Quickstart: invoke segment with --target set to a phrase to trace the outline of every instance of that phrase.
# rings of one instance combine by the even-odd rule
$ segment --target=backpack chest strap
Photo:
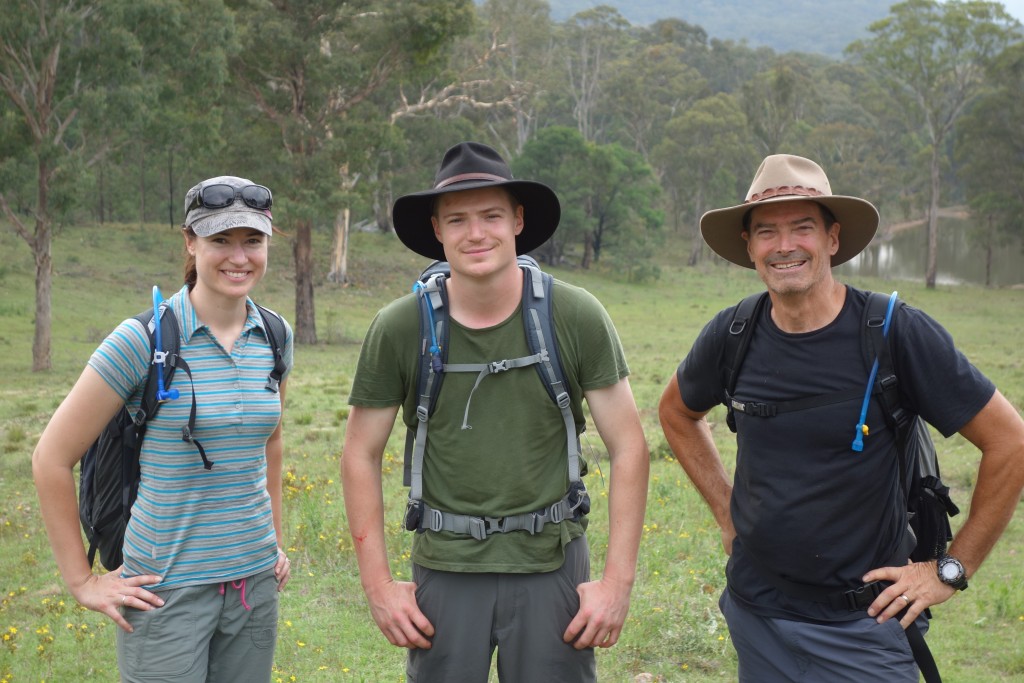
[[[860,388],[817,396],[813,396],[787,401],[771,403],[752,401],[739,401],[733,395],[728,396],[728,408],[749,415],[759,417],[774,417],[779,414],[836,404],[861,397],[862,392]]]
[[[468,415],[473,395],[480,384],[487,376],[518,368],[527,367],[547,360],[547,352],[543,351],[532,355],[513,359],[507,359],[495,361],[488,363],[458,364],[446,364],[442,367],[445,373],[458,372],[478,372],[477,378],[468,396],[461,430],[472,429],[468,422]]]

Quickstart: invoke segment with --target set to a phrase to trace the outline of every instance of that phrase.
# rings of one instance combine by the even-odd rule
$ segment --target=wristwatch
[[[942,555],[937,562],[937,573],[940,581],[958,590],[965,590],[968,586],[965,569],[960,561],[954,557],[949,555]]]

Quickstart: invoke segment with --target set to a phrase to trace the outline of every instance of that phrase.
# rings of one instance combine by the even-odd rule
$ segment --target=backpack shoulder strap
[[[422,469],[426,438],[427,422],[434,409],[444,376],[443,368],[447,360],[449,328],[448,300],[445,284],[451,269],[446,262],[435,261],[422,273],[413,286],[419,314],[420,345],[419,354],[419,371],[417,377],[417,428],[407,430],[403,475],[403,483],[410,488],[410,498],[421,499]]]
[[[735,417],[731,402],[743,362],[759,317],[768,298],[768,292],[761,292],[747,296],[737,304],[723,344],[721,375],[726,394],[727,424],[732,432],[736,432]]]
[[[278,313],[259,304],[255,304],[262,318],[268,341],[274,356],[274,366],[269,375],[265,389],[275,393],[279,392],[280,383],[287,369],[284,359],[283,346],[286,340],[287,332],[283,319]]]
[[[523,318],[527,341],[531,353],[539,354],[541,360],[536,365],[537,371],[549,395],[561,411],[566,432],[569,467],[569,479],[571,484],[581,481],[580,466],[580,445],[574,417],[571,410],[571,400],[568,384],[561,361],[554,326],[552,296],[553,278],[550,274],[543,272],[532,258],[520,256],[519,265],[523,273]]]
[[[904,302],[896,297],[896,292],[888,294],[869,292],[863,315],[861,346],[866,366],[870,371],[876,359],[878,364],[873,389],[878,395],[881,402],[887,423],[893,429],[902,430],[906,428],[912,417],[901,405],[898,388],[898,382],[893,359],[893,347],[895,334],[891,334],[893,321]]]
[[[904,304],[895,291],[890,294],[869,291],[863,315],[862,334],[862,348],[865,362],[873,373],[873,385],[870,389],[878,398],[888,427],[893,431],[897,440],[897,451],[901,476],[901,487],[906,499],[915,480],[915,470],[919,463],[908,462],[907,440],[917,426],[913,423],[917,418],[902,407],[899,394],[899,384],[893,361],[894,334],[892,324],[897,313]]]
[[[181,369],[186,375],[190,384],[191,404],[188,422],[182,429],[182,440],[193,445],[199,452],[205,469],[210,470],[214,464],[208,457],[201,443],[194,438],[197,409],[194,384],[189,364],[180,356],[180,328],[176,317],[170,306],[166,303],[160,306],[160,335],[163,349],[156,349],[155,328],[152,319],[152,310],[134,317],[141,320],[140,316],[148,314],[145,325],[149,335],[153,352],[150,372],[142,399],[142,407],[134,419],[137,429],[153,418],[161,402],[157,396],[158,386],[156,381],[158,364],[157,353],[163,353],[164,385],[169,386],[176,369]],[[139,447],[141,449],[141,434]]]

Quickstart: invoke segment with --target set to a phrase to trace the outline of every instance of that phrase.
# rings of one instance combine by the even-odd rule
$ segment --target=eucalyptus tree
[[[643,247],[661,230],[662,218],[657,209],[661,191],[652,171],[639,154],[614,143],[604,145],[586,141],[578,130],[567,126],[555,126],[540,130],[525,146],[523,152],[512,164],[517,176],[531,178],[555,188],[559,196],[562,212],[558,232],[539,250],[549,262],[557,263],[566,258],[572,244],[581,247],[580,266],[586,269],[599,260],[604,249],[626,256],[643,253]]]
[[[583,245],[587,229],[586,205],[590,190],[588,183],[590,168],[590,155],[588,146],[582,135],[576,128],[567,126],[551,126],[540,130],[525,144],[521,154],[511,162],[514,175],[544,183],[556,189],[561,205],[561,214],[558,230],[539,250],[548,263],[557,264],[565,261],[573,245]]]
[[[605,118],[602,114],[606,96],[616,96],[605,92],[609,67],[625,48],[629,39],[627,31],[629,23],[616,9],[608,5],[600,5],[573,15],[561,28],[560,44],[564,61],[565,87],[570,98],[576,127],[584,138],[589,141],[599,140],[604,132]]]
[[[1006,246],[1011,240],[1024,238],[1024,225],[1021,220],[1024,210],[1024,83],[1024,41],[1010,47],[995,60],[989,71],[991,89],[978,100],[958,125],[956,139],[956,156],[961,165],[960,175],[964,180],[969,207],[977,219],[973,221],[973,239],[980,244],[987,254],[986,284],[991,284],[991,263],[994,250]]]
[[[778,59],[769,70],[759,73],[743,84],[741,102],[751,130],[763,155],[773,154],[786,151],[795,140],[802,125],[814,120],[820,107],[816,81],[810,73],[809,65],[797,55],[788,55]]]
[[[470,0],[423,0],[415,3],[398,0],[357,0],[340,4],[332,0],[243,0],[235,4],[243,49],[231,67],[241,93],[249,100],[264,124],[275,131],[277,147],[265,150],[277,167],[282,221],[292,233],[295,274],[295,336],[300,343],[316,343],[312,234],[315,225],[333,221],[361,175],[372,166],[377,143],[385,137],[393,109],[401,107],[396,86],[411,72],[439,66],[432,59],[445,44],[469,30],[475,14]],[[395,95],[383,106],[373,98],[389,88]]]
[[[490,63],[489,73],[492,79],[505,83],[509,94],[513,95],[510,120],[506,109],[488,109],[485,126],[491,135],[504,143],[495,146],[503,147],[509,157],[520,155],[525,144],[537,131],[541,125],[544,93],[560,89],[565,84],[558,80],[559,71],[555,68],[554,25],[550,17],[550,8],[546,0],[487,0],[480,9],[481,29],[500,49]],[[505,129],[510,121],[512,130],[508,134]]]
[[[659,209],[661,190],[651,168],[639,153],[627,149],[616,143],[602,144],[588,143],[589,151],[587,182],[589,191],[585,205],[589,229],[585,232],[584,250],[581,267],[586,268],[599,261],[605,249],[621,256],[631,270],[636,266],[639,259],[650,254],[649,247],[658,236],[665,221]]]
[[[14,231],[29,245],[35,259],[35,325],[32,367],[37,371],[51,368],[52,235],[54,228],[68,219],[89,183],[88,169],[126,139],[111,132],[132,124],[143,110],[156,105],[147,88],[146,54],[159,32],[154,29],[148,40],[140,36],[129,18],[158,5],[177,6],[175,2],[71,0],[13,0],[0,13],[0,92],[7,101],[6,140],[0,160],[0,206]],[[31,226],[7,199],[9,188],[16,188],[20,205],[31,204]],[[12,175],[29,164],[33,165],[31,189]],[[215,12],[205,12],[205,20],[225,18]],[[194,83],[200,86],[206,81],[200,76]]]
[[[690,226],[691,248],[688,265],[695,266],[703,255],[703,242],[699,229],[699,218],[712,205],[729,205],[744,193],[737,185],[737,177],[749,175],[749,170],[756,161],[756,152],[752,145],[745,115],[735,96],[719,93],[700,101],[668,122],[665,128],[665,137],[653,152],[654,161],[664,170],[664,182],[668,185],[676,223],[689,209],[691,218],[681,220]]]
[[[613,136],[641,154],[645,161],[651,163],[651,149],[662,139],[666,122],[691,106],[697,100],[708,95],[706,82],[695,69],[685,63],[685,49],[672,42],[642,46],[636,52],[623,56],[611,65],[607,88],[615,96],[609,98],[607,108],[613,115]]]
[[[1021,39],[1020,26],[997,2],[948,0],[942,3],[932,0],[910,0],[892,6],[888,17],[870,26],[871,38],[851,44],[847,50],[885,83],[891,96],[905,107],[911,120],[922,120],[921,129],[928,145],[929,190],[927,266],[925,276],[926,286],[934,289],[937,271],[938,215],[941,192],[941,174],[943,163],[947,161],[949,138],[957,122],[969,106],[985,89],[985,67],[1013,41]]]

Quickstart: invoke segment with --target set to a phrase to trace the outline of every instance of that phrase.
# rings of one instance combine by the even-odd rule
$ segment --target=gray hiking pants
[[[898,620],[891,619],[880,625],[871,616],[851,621],[822,624],[759,616],[746,609],[731,597],[727,587],[720,598],[720,608],[726,619],[739,662],[738,679],[740,683],[780,683],[828,681],[832,683],[919,683],[919,672],[904,631]]]
[[[131,634],[116,628],[117,651],[122,683],[153,683],[171,681],[178,683],[233,683],[239,681],[249,683],[270,682],[276,642],[279,594],[273,568],[240,581],[152,591],[165,600],[165,605],[146,611],[122,607],[121,612],[135,630]]]
[[[493,651],[497,648],[497,672],[501,683],[592,683],[596,681],[596,667],[593,649],[578,650],[563,642],[564,631],[580,607],[576,586],[589,580],[590,566],[586,536],[571,541],[565,548],[566,559],[562,567],[552,572],[532,574],[486,573],[455,573],[432,570],[414,565],[413,569],[419,607],[435,627],[431,649],[410,649],[407,662],[407,683],[487,683]]]

